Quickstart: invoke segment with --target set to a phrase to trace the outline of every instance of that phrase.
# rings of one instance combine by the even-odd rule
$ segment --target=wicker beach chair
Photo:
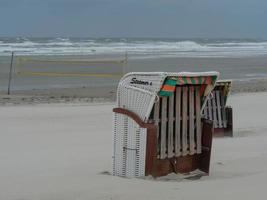
[[[212,120],[214,123],[214,136],[228,136],[232,137],[233,135],[233,114],[232,107],[226,105],[227,98],[228,98],[232,82],[231,80],[220,80],[218,81],[217,81],[215,86],[207,101],[206,105],[203,111],[203,117],[207,119]]]
[[[114,115],[114,121],[113,134],[114,138],[113,155],[113,175],[128,177],[140,177],[150,175],[157,177],[166,175],[173,172],[178,173],[187,173],[198,169],[207,174],[209,173],[209,168],[213,129],[213,122],[207,119],[201,118],[202,109],[217,80],[218,72],[214,72],[190,73],[186,72],[176,73],[152,72],[129,73],[124,76],[119,83],[117,93],[117,107],[113,109]]]

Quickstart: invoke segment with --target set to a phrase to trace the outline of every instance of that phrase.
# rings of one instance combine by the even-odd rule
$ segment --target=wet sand
[[[126,71],[220,71],[220,79],[233,79],[232,93],[260,92],[267,91],[267,56],[263,57],[223,58],[156,58],[137,59],[134,55],[129,55],[127,65],[110,63],[100,64],[94,64],[88,67],[73,62],[65,64],[52,63],[43,66],[44,63],[37,63],[26,66],[26,70],[33,71],[46,71],[61,73],[79,73],[92,74],[96,73],[109,74],[122,74]],[[53,76],[23,75],[13,74],[11,89],[11,95],[6,95],[8,80],[10,57],[0,57],[0,104],[8,104],[12,102],[15,104],[22,102],[34,103],[43,102],[62,102],[77,101],[88,102],[97,101],[101,99],[107,101],[114,101],[116,97],[116,89],[120,76],[108,77],[80,76]],[[124,60],[124,55],[108,55],[104,56],[92,56],[74,57],[66,56],[45,58],[38,56],[33,56],[27,58],[31,59],[44,60],[44,59],[65,60],[73,59],[78,60]],[[20,57],[15,57],[14,66],[14,72],[18,71],[17,61]]]
[[[73,103],[77,102],[77,103],[100,102],[114,102],[116,99],[116,87],[112,87],[105,86],[107,87],[100,87],[96,88],[92,87],[86,88],[87,87],[81,88],[66,88],[56,89],[34,90],[25,90],[17,91],[8,96],[5,91],[0,92],[0,105],[26,104],[61,103]],[[247,83],[239,82],[234,82],[231,90],[231,94],[243,93],[266,92],[267,90],[267,80],[259,80],[255,81],[251,81],[249,85]]]

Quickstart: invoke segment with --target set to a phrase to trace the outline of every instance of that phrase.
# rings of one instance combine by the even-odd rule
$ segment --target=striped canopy
[[[159,96],[170,96],[174,93],[176,85],[200,85],[200,95],[202,99],[202,103],[203,102],[205,97],[210,93],[213,88],[217,78],[217,76],[185,76],[171,77],[171,76],[166,78],[163,85],[162,86],[160,91],[159,92]]]

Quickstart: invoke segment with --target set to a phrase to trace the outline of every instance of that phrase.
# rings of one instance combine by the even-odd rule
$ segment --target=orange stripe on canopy
[[[175,90],[175,86],[165,85],[164,84],[161,90],[166,91],[173,92]]]

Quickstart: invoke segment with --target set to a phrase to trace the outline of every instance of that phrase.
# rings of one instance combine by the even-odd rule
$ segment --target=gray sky
[[[76,37],[159,37],[182,38],[189,38],[193,37],[206,38],[267,38],[267,0],[0,0],[0,36],[63,36],[67,37],[71,36]]]

